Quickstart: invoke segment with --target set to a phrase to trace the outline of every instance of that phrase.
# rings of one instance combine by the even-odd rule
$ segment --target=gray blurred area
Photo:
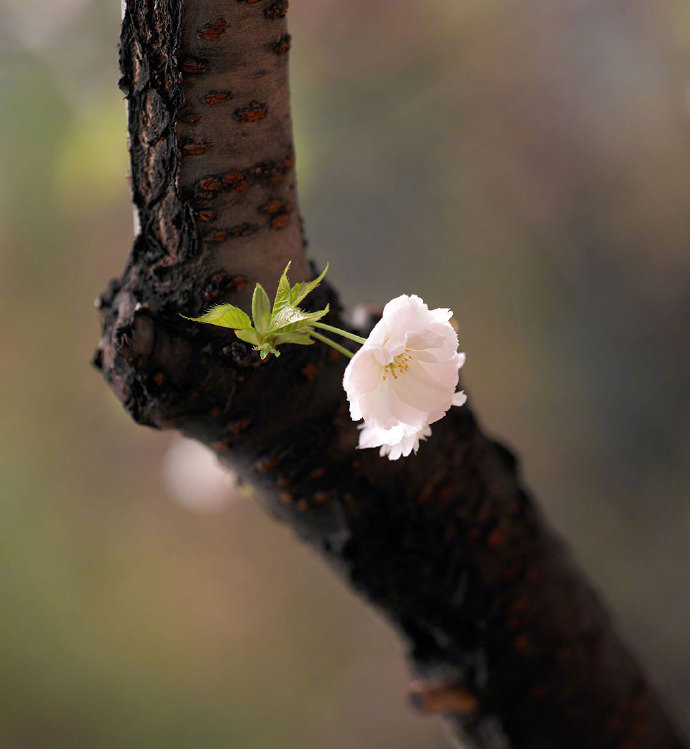
[[[690,42],[690,7],[686,0],[437,0],[433,3],[373,0],[293,0],[291,10],[293,99],[299,187],[312,257],[325,264],[348,305],[415,291],[432,305],[453,307],[467,355],[463,381],[485,426],[518,449],[528,483],[610,603],[615,616],[686,725],[690,725]],[[125,747],[280,749],[447,747],[443,725],[411,713],[404,698],[408,678],[401,646],[382,622],[284,529],[263,515],[247,492],[224,483],[189,444],[133,425],[88,363],[99,332],[92,300],[123,266],[131,244],[124,106],[116,84],[117,0],[2,0],[1,35],[0,201],[0,746],[6,749]]]

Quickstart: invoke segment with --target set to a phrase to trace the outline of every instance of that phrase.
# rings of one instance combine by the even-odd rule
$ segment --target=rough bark
[[[291,259],[293,281],[311,277],[297,211],[287,75],[287,0],[128,0],[121,36],[121,85],[128,102],[133,195],[140,226],[126,270],[99,298],[104,330],[94,362],[135,421],[155,428],[173,428],[202,441],[255,486],[266,508],[321,552],[353,587],[385,614],[407,640],[413,669],[423,681],[413,687],[412,700],[420,709],[447,714],[460,735],[479,747],[687,747],[638,664],[618,636],[596,594],[542,518],[521,482],[513,454],[484,434],[469,407],[458,408],[434,427],[434,435],[417,456],[391,464],[371,451],[356,452],[357,429],[348,418],[341,383],[345,359],[322,346],[288,348],[280,359],[261,360],[231,334],[186,322],[178,314],[199,315],[212,303],[231,301],[246,308],[256,280],[272,291],[286,262]],[[343,325],[335,292],[326,283],[314,294],[313,305],[331,302],[330,322]]]

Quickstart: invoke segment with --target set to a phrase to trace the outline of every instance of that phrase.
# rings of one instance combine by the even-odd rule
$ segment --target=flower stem
[[[349,358],[353,358],[353,353],[336,342],[321,334],[315,331],[311,331],[310,335],[328,345],[341,353]]]
[[[361,344],[365,344],[366,339],[362,337],[344,330],[338,328],[330,325],[319,322],[312,323],[312,327],[318,327],[331,332],[347,338]]]

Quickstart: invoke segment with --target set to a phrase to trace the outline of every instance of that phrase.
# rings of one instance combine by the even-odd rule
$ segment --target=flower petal
[[[437,309],[430,310],[429,314],[432,322],[446,324],[452,318],[453,314],[452,310],[445,308],[435,308]]]
[[[347,393],[353,392],[359,395],[372,391],[378,384],[383,372],[381,367],[376,360],[374,352],[369,349],[363,348],[356,352],[346,368],[343,378],[343,385]]]
[[[353,419],[364,419],[359,444],[361,448],[380,447],[380,454],[394,460],[417,451],[420,442],[432,433],[429,425],[442,418],[451,406],[465,403],[466,397],[461,391],[456,392],[460,368],[464,363],[465,355],[458,352],[458,336],[449,323],[452,312],[444,307],[432,310],[416,295],[401,295],[386,304],[381,319],[347,367],[343,381]]]
[[[452,361],[437,363],[418,362],[417,367],[424,373],[417,376],[423,377],[435,383],[440,387],[445,388],[446,395],[448,402],[456,388],[459,378],[458,366]]]
[[[462,406],[467,400],[467,395],[462,391],[458,391],[453,395],[452,402],[452,406]]]
[[[449,405],[449,400],[457,384],[457,378],[452,382],[444,382],[430,376],[428,372],[424,370],[419,362],[410,361],[406,370],[390,383],[389,387],[393,388],[400,399],[410,406],[428,413],[439,409],[446,410]]]
[[[431,429],[428,425],[416,430],[411,430],[401,427],[397,427],[387,430],[381,430],[370,427],[365,424],[361,430],[359,448],[380,447],[379,455],[387,457],[391,460],[396,460],[401,457],[407,457],[412,452],[418,451],[420,441],[431,435]]]
[[[425,410],[412,406],[401,399],[393,385],[387,385],[388,401],[390,411],[397,420],[405,425],[420,428],[427,422],[427,414]]]
[[[438,349],[443,347],[445,342],[444,336],[427,329],[425,330],[416,330],[407,332],[405,348],[411,351],[426,351],[430,349]]]
[[[392,411],[389,397],[385,383],[381,383],[376,389],[359,397],[359,407],[361,414],[360,418],[364,418],[366,422],[377,428],[384,429],[392,428],[398,424],[400,420]]]

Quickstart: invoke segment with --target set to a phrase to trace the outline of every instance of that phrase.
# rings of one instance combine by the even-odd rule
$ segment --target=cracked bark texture
[[[287,72],[290,38],[286,29],[287,0],[128,0],[120,43],[121,85],[128,101],[133,197],[140,227],[122,278],[112,280],[98,301],[104,329],[94,362],[134,420],[151,427],[178,430],[205,443],[255,487],[265,508],[323,554],[346,580],[387,617],[408,643],[411,666],[418,678],[410,698],[422,710],[444,714],[462,738],[477,747],[687,747],[639,665],[617,635],[601,602],[558,538],[548,528],[521,481],[513,454],[485,435],[469,407],[458,408],[434,427],[434,435],[417,456],[392,463],[370,451],[356,452],[357,429],[348,417],[341,381],[345,358],[321,346],[287,348],[282,358],[263,361],[228,332],[186,322],[178,314],[199,315],[213,303],[230,301],[246,308],[256,280],[271,293],[287,260],[292,260],[292,280],[311,278],[316,271],[306,259],[296,197]],[[312,297],[313,306],[331,303],[330,323],[345,325],[334,289],[325,283]]]

